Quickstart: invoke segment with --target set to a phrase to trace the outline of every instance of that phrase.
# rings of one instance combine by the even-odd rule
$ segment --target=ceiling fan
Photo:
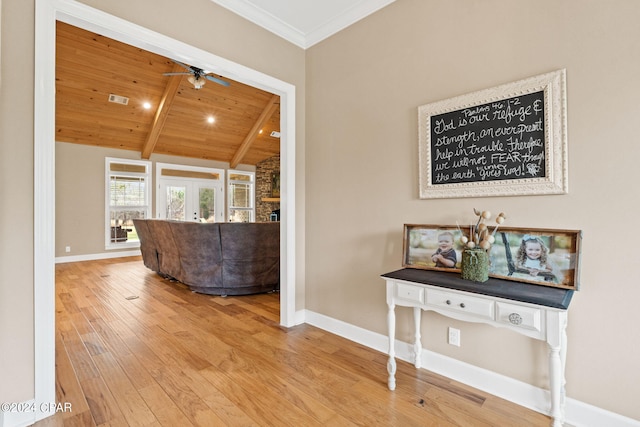
[[[189,75],[188,80],[193,85],[195,89],[200,89],[205,83],[207,79],[226,87],[230,86],[230,83],[213,76],[208,72],[194,66],[187,65],[175,60],[171,60],[181,66],[187,71],[183,72],[172,72],[162,73],[166,76],[179,75]]]

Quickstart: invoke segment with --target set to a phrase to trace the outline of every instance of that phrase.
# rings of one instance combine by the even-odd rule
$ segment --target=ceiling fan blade
[[[166,76],[181,75],[189,75],[193,73],[183,72],[169,72],[168,73],[164,73],[162,74]]]
[[[217,83],[226,87],[230,87],[230,83],[226,81],[219,79],[210,75],[205,75],[204,77],[209,80]]]
[[[191,67],[185,64],[180,62],[173,59],[171,59],[173,62],[181,66],[186,69],[186,70],[191,71]]]

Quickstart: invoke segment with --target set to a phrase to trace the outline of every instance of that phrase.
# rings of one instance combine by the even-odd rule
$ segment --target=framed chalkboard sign
[[[566,86],[565,69],[453,98],[420,106],[418,110],[419,128],[419,168],[420,198],[439,198],[561,194],[568,192],[567,136],[566,123]]]

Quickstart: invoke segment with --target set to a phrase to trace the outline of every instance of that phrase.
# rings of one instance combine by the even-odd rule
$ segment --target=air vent
[[[274,131],[272,131],[270,135],[272,137],[276,138],[280,138],[280,132]]]
[[[113,94],[110,94],[109,97],[109,102],[117,103],[120,104],[124,105],[128,105],[129,100],[130,99],[126,97]]]

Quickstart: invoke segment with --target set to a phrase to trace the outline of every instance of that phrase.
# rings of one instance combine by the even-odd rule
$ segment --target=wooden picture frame
[[[495,235],[495,241],[489,252],[490,263],[489,276],[514,281],[575,290],[579,290],[580,251],[582,234],[580,230],[535,229],[508,227],[499,227]],[[460,265],[463,246],[460,242],[461,230],[455,225],[404,224],[402,267],[460,273]],[[526,262],[526,246],[537,247],[540,251],[539,263],[532,261]],[[447,255],[446,241],[451,242],[452,249],[455,253],[455,264],[451,267],[444,264],[442,259],[454,259],[451,254]],[[438,252],[446,254],[437,261],[434,257]],[[446,246],[439,248],[439,242]]]
[[[568,193],[568,173],[566,93],[566,74],[564,69],[492,88],[420,106],[418,112],[419,154],[419,190],[421,199],[440,198],[559,194]]]

